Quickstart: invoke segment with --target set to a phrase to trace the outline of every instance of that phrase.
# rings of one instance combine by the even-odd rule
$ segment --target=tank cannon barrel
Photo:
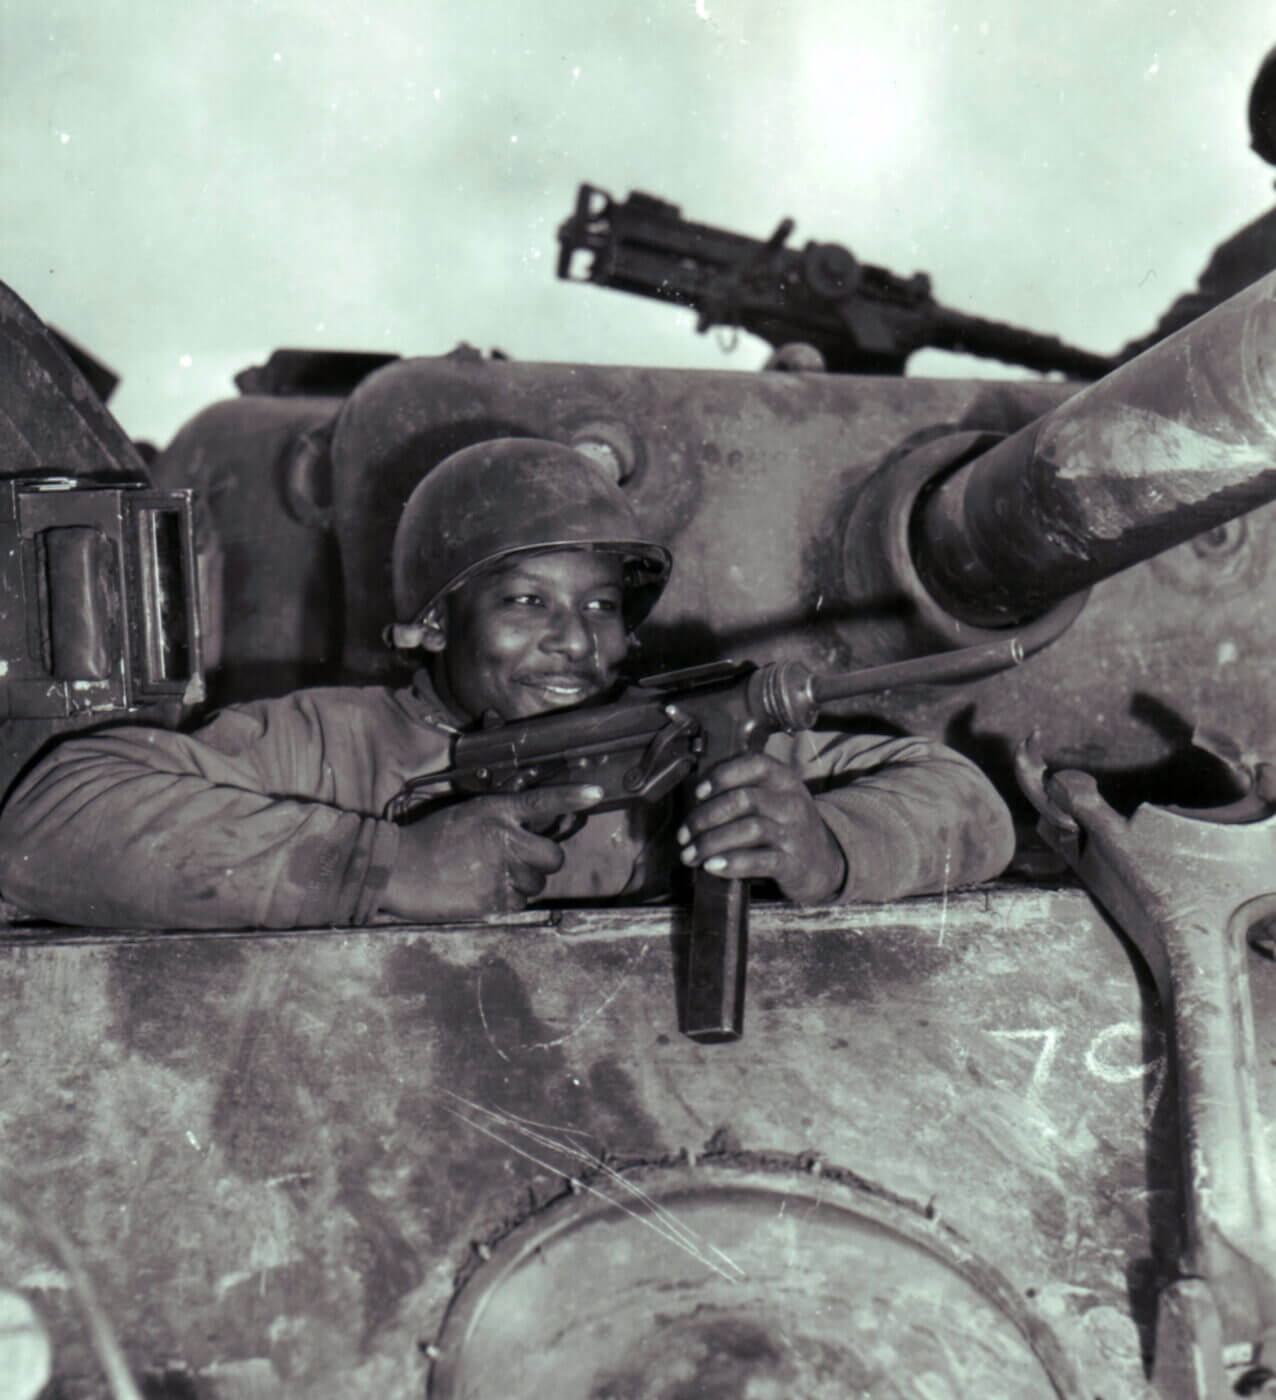
[[[1276,499],[1276,274],[1271,274],[934,483],[913,512],[910,546],[920,579],[943,607],[968,624],[992,627],[1019,623],[1095,583]]]

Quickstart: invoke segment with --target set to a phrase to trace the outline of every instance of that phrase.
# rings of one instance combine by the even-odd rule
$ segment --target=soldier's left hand
[[[683,862],[724,878],[773,879],[788,898],[804,904],[831,899],[840,889],[846,876],[844,855],[821,817],[818,806],[799,774],[767,754],[753,753],[724,760],[712,769],[694,789],[695,804],[677,834]]]

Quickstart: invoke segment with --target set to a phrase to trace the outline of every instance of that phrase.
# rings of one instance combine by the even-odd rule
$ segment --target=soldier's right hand
[[[553,838],[536,833],[553,825],[555,817],[586,811],[603,799],[602,789],[591,785],[573,784],[537,788],[514,794],[475,797],[440,808],[401,829],[397,856],[380,907],[382,912],[401,918],[426,920],[457,919],[518,910],[543,890],[549,876],[563,866],[564,850]]]

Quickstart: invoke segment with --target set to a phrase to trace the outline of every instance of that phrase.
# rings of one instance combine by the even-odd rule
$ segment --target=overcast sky
[[[691,313],[554,279],[555,231],[584,180],[623,195],[638,188],[680,204],[685,217],[765,237],[785,214],[798,221],[793,241],[841,241],[863,260],[931,274],[936,297],[961,309],[1030,326],[1106,353],[1149,327],[1172,297],[1192,284],[1215,242],[1271,204],[1273,172],[1249,151],[1244,109],[1251,79],[1276,33],[1271,0],[788,0],[184,0],[0,0],[0,149],[5,253],[0,275],[42,315],[109,363],[124,380],[111,406],[131,433],[162,443],[202,405],[234,393],[230,375],[284,345],[441,354],[462,340],[524,359],[754,369],[766,348],[746,336],[730,357],[713,337],[696,337]],[[965,373],[967,364],[937,352],[913,359],[914,373]]]

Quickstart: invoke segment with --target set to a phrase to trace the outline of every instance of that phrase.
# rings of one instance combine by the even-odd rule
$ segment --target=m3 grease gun
[[[771,734],[809,729],[828,704],[914,684],[968,681],[1022,662],[1025,650],[1017,635],[999,641],[854,671],[817,673],[798,662],[721,661],[655,675],[630,686],[613,701],[583,705],[459,734],[453,742],[451,767],[410,779],[387,807],[387,816],[400,823],[438,800],[440,788],[459,796],[507,793],[552,783],[590,783],[605,793],[589,814],[662,799],[681,783],[693,788],[697,778],[727,758],[762,749]],[[692,912],[680,1027],[687,1036],[706,1043],[737,1039],[743,1033],[749,882],[695,869]]]

